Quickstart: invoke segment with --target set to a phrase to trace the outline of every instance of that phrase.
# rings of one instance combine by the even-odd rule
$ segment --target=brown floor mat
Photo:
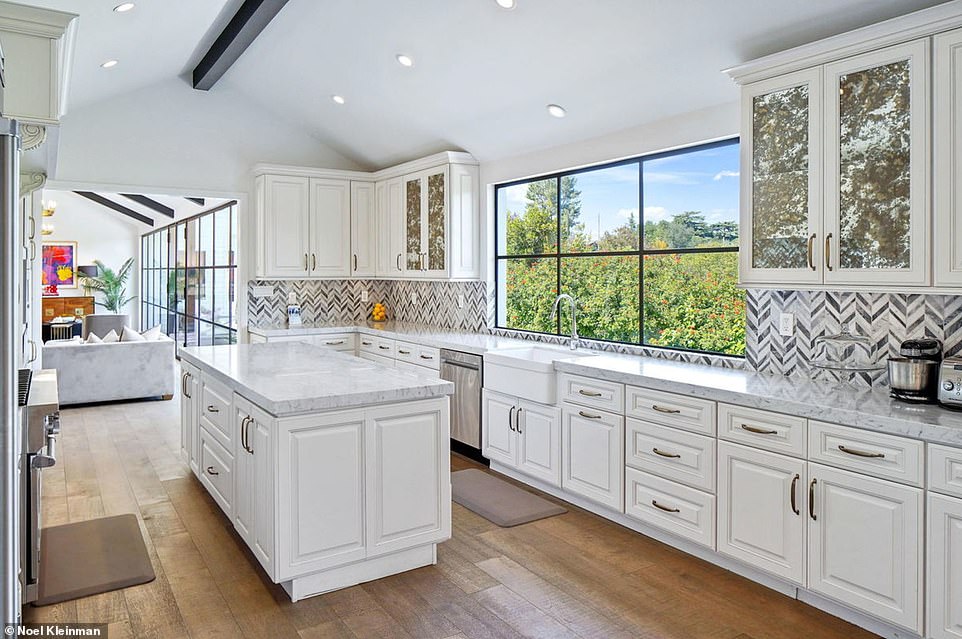
[[[474,469],[467,469],[452,473],[452,487],[453,501],[478,514],[501,527],[511,527],[567,512],[564,508],[480,470]]]

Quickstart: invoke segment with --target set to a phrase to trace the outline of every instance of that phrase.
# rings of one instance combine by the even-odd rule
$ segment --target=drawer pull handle
[[[206,468],[206,472],[210,475],[215,476],[219,475],[219,472],[215,470],[211,465]]]
[[[341,339],[343,340],[338,340],[326,341],[325,344],[328,345],[340,345],[345,343],[345,340]]]
[[[383,345],[379,345],[379,349],[384,350],[390,350],[390,347],[388,346]]]
[[[795,474],[792,481],[791,486],[790,492],[791,504],[791,508],[795,515],[800,515],[800,512],[797,506],[796,490],[798,481],[800,480],[800,474]]]
[[[517,407],[512,406],[509,412],[508,420],[509,422],[509,428],[512,432],[516,432],[514,422],[514,413]]]
[[[867,458],[884,458],[886,454],[882,453],[872,452],[849,448],[843,445],[838,445],[838,450],[844,453],[855,456]]]
[[[372,344],[372,342],[368,341],[361,341],[362,345],[367,346],[371,346]]]
[[[682,412],[678,409],[673,409],[664,407],[657,405],[652,405],[652,409],[658,412],[668,414],[679,414]]]
[[[434,356],[421,354],[420,357],[421,359],[428,360],[432,360],[435,358],[433,357]]]
[[[680,509],[676,508],[667,507],[660,504],[656,500],[652,500],[651,504],[655,507],[663,511],[671,513],[676,513],[680,512]]]
[[[213,405],[208,405],[206,408],[207,412],[212,413],[219,413],[219,409]]]
[[[591,419],[602,419],[602,415],[594,415],[586,413],[583,411],[579,411],[579,415],[584,418]]]
[[[402,355],[407,355],[411,354],[411,351],[404,350],[400,350],[399,348],[398,353]]]
[[[814,511],[815,491],[815,487],[817,483],[817,479],[813,478],[810,483],[809,492],[809,513],[810,517],[813,521],[817,521],[817,517]]]
[[[743,423],[740,427],[744,430],[753,433],[758,434],[771,435],[778,434],[777,430],[764,429],[747,425]]]
[[[589,391],[583,389],[579,389],[579,394],[584,396],[591,397],[601,397],[603,394],[599,392]]]
[[[679,458],[682,456],[679,454],[669,453],[662,451],[656,447],[651,450],[657,455],[668,458]]]

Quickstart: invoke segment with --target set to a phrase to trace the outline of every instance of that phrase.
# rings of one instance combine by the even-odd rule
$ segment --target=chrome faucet
[[[576,351],[579,347],[580,341],[577,330],[577,314],[576,301],[571,295],[565,294],[559,294],[553,304],[550,321],[554,321],[557,315],[560,303],[564,299],[568,300],[570,308],[571,322],[571,331],[569,341],[569,348]]]

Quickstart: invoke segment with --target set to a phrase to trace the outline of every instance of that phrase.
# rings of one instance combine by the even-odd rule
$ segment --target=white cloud
[[[668,219],[671,215],[671,214],[665,207],[655,206],[644,207],[644,215],[645,221],[657,222]]]
[[[712,180],[719,181],[723,178],[728,177],[739,177],[740,174],[739,171],[723,170],[715,174]]]

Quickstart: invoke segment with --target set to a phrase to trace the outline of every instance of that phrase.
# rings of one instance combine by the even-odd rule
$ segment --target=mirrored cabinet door
[[[938,35],[934,39],[934,130],[933,134],[935,163],[934,171],[935,269],[935,286],[962,287],[962,92],[962,29]]]
[[[422,231],[422,182],[419,176],[410,176],[405,179],[404,187],[405,209],[405,263],[407,271],[419,271],[423,270]]]
[[[928,245],[928,42],[922,40],[855,57],[825,66],[826,100],[826,178],[824,259],[825,283],[927,285],[929,278],[927,265]]]
[[[821,281],[822,264],[819,239],[821,222],[821,70],[812,69],[749,85],[743,91],[742,155],[741,278],[742,282],[775,282],[812,283]]]
[[[446,273],[447,259],[446,251],[447,243],[447,167],[443,167],[427,174],[426,179],[426,220],[424,244],[425,258],[425,268],[427,276]]]

